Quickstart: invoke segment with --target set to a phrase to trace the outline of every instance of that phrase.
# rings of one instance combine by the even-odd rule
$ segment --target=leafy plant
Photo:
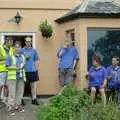
[[[53,97],[52,97],[47,101],[49,102],[45,104],[39,108],[37,116],[38,120],[119,120],[120,116],[120,106],[114,103],[110,102],[104,107],[102,103],[97,103],[93,105],[91,105],[91,101],[88,95],[86,92],[79,90],[71,86],[67,86],[63,91],[62,95],[57,95]]]
[[[71,86],[67,86],[63,91],[63,94],[61,95],[57,95],[53,97],[50,98],[47,104],[43,105],[40,109],[38,113],[38,120],[76,120],[72,118],[74,117],[72,116],[76,116],[76,114],[80,113],[81,109],[86,106],[86,107],[90,105],[91,102],[89,97],[87,93],[86,95],[86,92],[79,90],[78,90],[75,88]]]
[[[43,37],[48,38],[50,38],[52,36],[53,30],[52,26],[47,22],[47,20],[44,21],[43,20],[39,26],[39,30],[41,31]]]
[[[99,103],[95,104],[95,105],[88,108],[86,107],[85,109],[81,109],[84,111],[82,113],[77,116],[77,117],[81,117],[82,115],[82,120],[119,120],[120,116],[119,112],[120,112],[120,110],[118,108],[117,104],[113,103],[109,103],[105,106],[107,107],[103,107],[103,105]]]

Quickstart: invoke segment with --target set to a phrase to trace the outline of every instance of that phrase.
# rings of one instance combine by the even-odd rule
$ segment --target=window
[[[72,30],[70,30],[66,31],[67,41],[71,41],[70,42],[74,47],[75,45],[75,33],[73,28]]]
[[[97,55],[99,55],[101,58],[102,59],[101,64],[105,66],[111,65],[111,59],[113,56],[117,56],[120,57],[120,30],[118,29],[103,29],[105,30],[97,29],[88,29],[88,66],[89,68],[92,64],[92,56]]]

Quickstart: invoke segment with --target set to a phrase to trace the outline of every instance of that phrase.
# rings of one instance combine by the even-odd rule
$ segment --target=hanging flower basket
[[[50,38],[52,36],[53,30],[52,26],[47,22],[47,20],[43,21],[42,21],[39,26],[39,30],[44,38]]]

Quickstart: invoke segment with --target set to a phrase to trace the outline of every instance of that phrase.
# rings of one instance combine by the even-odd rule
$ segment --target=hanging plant
[[[53,30],[52,26],[47,22],[47,20],[43,21],[42,21],[39,26],[39,30],[41,31],[43,37],[48,38],[50,38],[52,36]]]

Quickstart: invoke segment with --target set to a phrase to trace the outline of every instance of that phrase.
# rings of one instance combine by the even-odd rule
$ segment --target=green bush
[[[95,104],[94,106],[88,107],[87,107],[83,109],[82,110],[80,114],[75,117],[78,118],[82,118],[79,120],[119,120],[120,116],[120,110],[118,109],[118,105],[114,103],[109,103],[105,106],[107,107],[103,107],[103,105],[99,103]],[[79,119],[74,119],[77,120]]]
[[[62,95],[57,95],[53,97],[52,97],[47,101],[49,102],[45,104],[39,108],[37,116],[38,120],[119,120],[120,118],[120,110],[118,105],[114,103],[110,102],[106,105],[106,107],[101,103],[97,103],[93,105],[91,105],[91,101],[88,95],[86,92],[79,90],[71,86],[67,86],[63,91]]]
[[[41,32],[43,37],[48,38],[50,38],[52,36],[53,30],[52,26],[47,22],[47,19],[46,21],[42,21],[40,25],[39,24],[39,29]]]
[[[73,120],[73,116],[78,113],[80,113],[81,109],[86,106],[87,108],[88,104],[89,106],[91,102],[89,96],[85,92],[78,90],[75,88],[71,86],[66,87],[63,91],[63,94],[62,95],[58,95],[50,98],[47,104],[43,105],[40,109],[37,116],[38,116],[38,120]]]

